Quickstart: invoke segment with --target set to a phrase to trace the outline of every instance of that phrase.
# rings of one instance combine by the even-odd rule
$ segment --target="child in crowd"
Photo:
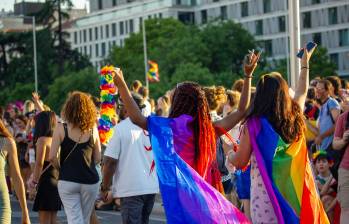
[[[337,203],[336,194],[337,182],[333,177],[331,173],[330,168],[333,163],[332,159],[328,155],[326,151],[321,150],[314,153],[313,158],[317,175],[316,178],[316,182],[321,198],[324,207],[329,219],[331,223],[334,223],[334,215],[336,207],[338,207]]]

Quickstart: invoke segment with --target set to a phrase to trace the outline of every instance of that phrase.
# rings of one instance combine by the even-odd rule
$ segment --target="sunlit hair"
[[[13,138],[13,137],[9,131],[6,127],[2,119],[0,117],[0,136],[9,138]]]
[[[241,93],[237,91],[228,90],[226,91],[228,102],[228,104],[234,109],[236,109],[238,106],[240,100],[241,94]]]
[[[135,80],[135,82],[134,80],[130,87],[130,90],[136,92],[138,92],[140,88],[141,86],[142,88],[142,84],[139,80]]]
[[[199,84],[191,82],[185,82],[177,85],[173,95],[173,100],[170,111],[169,118],[175,118],[181,115],[186,114],[192,116],[193,118],[192,126],[194,134],[195,148],[195,165],[194,169],[203,177],[206,175],[207,169],[211,161],[215,160],[216,156],[216,139],[214,128],[211,122],[208,104],[204,92]]]
[[[56,116],[54,112],[50,111],[44,111],[35,116],[35,129],[33,141],[35,145],[37,141],[40,137],[52,137],[54,128],[55,128],[56,122]]]
[[[243,88],[244,82],[244,80],[243,79],[239,79],[235,81],[232,87],[233,92],[234,91],[237,91],[241,93]]]
[[[218,87],[212,86],[210,87],[204,87],[203,89],[205,93],[206,98],[209,106],[209,109],[212,111],[217,111],[220,105],[224,104],[225,103],[227,98],[226,99],[225,89],[221,87]]]
[[[327,80],[331,83],[331,84],[333,88],[332,91],[333,91],[333,95],[335,96],[339,96],[339,92],[342,87],[341,85],[341,81],[339,77],[337,76],[329,76],[324,79]]]
[[[288,143],[290,143],[298,139],[304,130],[305,127],[302,112],[299,105],[289,96],[288,86],[285,80],[277,73],[262,75],[257,85],[255,98],[248,114],[247,119],[253,117],[264,117],[268,120],[279,135]]]
[[[63,107],[62,112],[63,117],[65,121],[71,124],[75,127],[80,128],[82,132],[90,130],[94,127],[96,121],[97,113],[96,108],[94,104],[89,95],[78,91],[73,91],[68,97]]]
[[[34,103],[30,100],[26,100],[24,104],[24,109],[23,114],[27,114],[27,113],[32,111],[36,108],[35,107]]]

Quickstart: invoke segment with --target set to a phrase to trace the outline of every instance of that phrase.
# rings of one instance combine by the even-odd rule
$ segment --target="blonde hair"
[[[71,123],[75,127],[80,128],[82,132],[90,130],[94,127],[97,117],[97,113],[96,108],[93,102],[88,94],[79,91],[75,91],[70,93],[64,105],[62,110],[62,114],[66,122]]]
[[[231,90],[227,90],[226,92],[228,100],[228,104],[234,109],[236,109],[238,106],[240,100],[241,94],[240,92]]]
[[[209,107],[210,110],[216,110],[220,107],[219,106],[225,103],[227,99],[226,96],[225,92],[225,88],[221,86],[215,87],[216,86],[213,86],[209,87],[205,87],[203,88]]]

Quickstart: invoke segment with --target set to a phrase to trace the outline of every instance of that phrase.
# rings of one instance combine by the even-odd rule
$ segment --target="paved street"
[[[121,216],[120,212],[112,211],[97,211],[97,215],[99,220],[101,224],[116,224],[121,223]],[[160,204],[156,203],[154,207],[152,215],[151,214],[150,224],[162,224],[166,223],[162,208]],[[12,224],[20,224],[21,222],[21,210],[18,201],[15,199],[11,199],[12,211]],[[38,213],[34,212],[31,211],[31,210],[33,203],[29,201],[28,204],[28,208],[30,211],[31,224],[37,224],[39,223],[38,218]],[[64,212],[65,211],[60,211],[58,214],[58,223],[61,224],[66,224],[67,222]]]

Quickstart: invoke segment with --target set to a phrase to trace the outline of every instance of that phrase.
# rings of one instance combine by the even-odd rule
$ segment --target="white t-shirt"
[[[149,194],[155,194],[159,192],[158,181],[154,164],[153,155],[149,138],[148,133],[131,122],[132,121],[128,118],[115,125],[113,136],[108,144],[104,155],[118,160],[116,171],[113,178],[113,185],[112,189],[114,197],[125,197]]]
[[[148,100],[145,100],[144,102],[145,108],[142,109],[142,112],[143,116],[147,117],[150,116],[152,111],[151,110],[151,105]]]

